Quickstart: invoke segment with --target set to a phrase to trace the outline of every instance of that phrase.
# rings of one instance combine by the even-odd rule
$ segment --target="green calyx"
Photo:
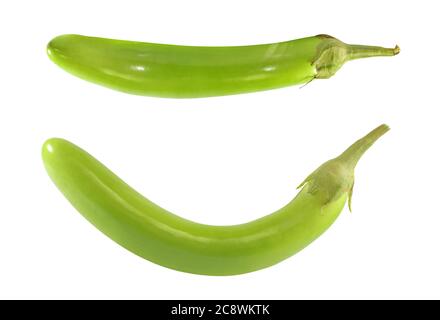
[[[347,44],[333,37],[326,35],[318,35],[317,37],[322,39],[322,41],[318,47],[316,57],[311,61],[316,71],[315,79],[327,79],[331,77],[342,67],[345,62],[356,59],[380,56],[392,56],[396,55],[400,52],[400,48],[397,45],[393,48],[386,48],[375,46],[353,45]]]
[[[343,194],[348,193],[348,204],[351,212],[351,201],[354,183],[354,169],[359,160],[362,156],[374,143],[378,139],[389,130],[388,126],[384,124],[375,129],[365,136],[354,143],[339,156],[324,163],[304,180],[297,188],[307,188],[306,191],[319,197],[324,206],[335,200],[339,199]]]

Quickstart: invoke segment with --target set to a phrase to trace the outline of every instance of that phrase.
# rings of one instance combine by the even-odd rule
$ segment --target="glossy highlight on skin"
[[[399,48],[386,48],[370,46],[348,45],[330,36],[322,35],[277,43],[257,45],[216,47],[171,45],[108,39],[77,35],[61,35],[51,40],[47,47],[47,54],[53,62],[70,73],[83,79],[117,90],[132,94],[173,98],[193,98],[237,94],[272,89],[305,83],[314,79],[331,78],[346,61],[373,56],[391,56],[399,53]]]
[[[355,143],[338,157],[326,162],[316,170],[298,187],[302,189],[292,201],[274,213],[247,223],[229,226],[216,226],[200,224],[180,217],[158,206],[134,190],[88,153],[66,140],[55,138],[46,141],[42,150],[43,161],[50,178],[69,201],[84,217],[110,238],[132,252],[148,260],[168,268],[191,273],[207,275],[233,275],[255,271],[275,264],[291,256],[305,247],[318,237],[331,225],[341,212],[347,199],[351,197],[354,179],[354,169],[362,154],[381,136],[389,129],[383,124]]]

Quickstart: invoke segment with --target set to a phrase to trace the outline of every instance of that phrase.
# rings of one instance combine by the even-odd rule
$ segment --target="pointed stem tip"
[[[373,130],[365,136],[354,143],[347,149],[338,157],[339,160],[344,162],[353,169],[356,165],[359,160],[366,151],[383,135],[390,130],[389,126],[383,124]]]
[[[380,56],[394,56],[400,53],[400,48],[397,44],[394,48],[387,48],[375,46],[355,45],[348,45],[348,60],[352,60],[371,57]]]

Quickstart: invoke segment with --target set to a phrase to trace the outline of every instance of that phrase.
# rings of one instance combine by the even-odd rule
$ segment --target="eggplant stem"
[[[397,44],[394,48],[387,48],[376,46],[354,45],[348,45],[347,54],[347,59],[352,60],[371,57],[380,56],[394,56],[400,53],[400,48]]]

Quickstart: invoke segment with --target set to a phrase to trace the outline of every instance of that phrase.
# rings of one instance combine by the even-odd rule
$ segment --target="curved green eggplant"
[[[208,47],[168,45],[108,39],[75,35],[63,35],[55,38],[48,44],[47,51],[50,58],[63,69],[85,80],[128,93],[151,96],[179,98],[191,98],[227,95],[265,90],[305,83],[314,79],[330,78],[347,60],[376,56],[391,56],[399,53],[399,47],[387,48],[346,44],[328,35],[321,35],[277,43],[258,45],[222,47]]]
[[[325,163],[310,175],[299,187],[301,191],[291,202],[274,213],[248,223],[229,226],[215,226],[196,223],[177,216],[158,206],[131,188],[103,165],[83,150],[66,140],[54,138],[49,140],[44,144],[42,153],[45,166],[50,177],[63,194],[80,213],[106,235],[130,251],[157,264],[177,270],[191,273],[209,275],[229,275],[240,274],[258,270],[280,262],[304,248],[325,231],[339,215],[348,198],[350,203],[354,180],[354,169],[362,154],[381,136],[389,129],[383,124],[355,143],[339,156]]]

